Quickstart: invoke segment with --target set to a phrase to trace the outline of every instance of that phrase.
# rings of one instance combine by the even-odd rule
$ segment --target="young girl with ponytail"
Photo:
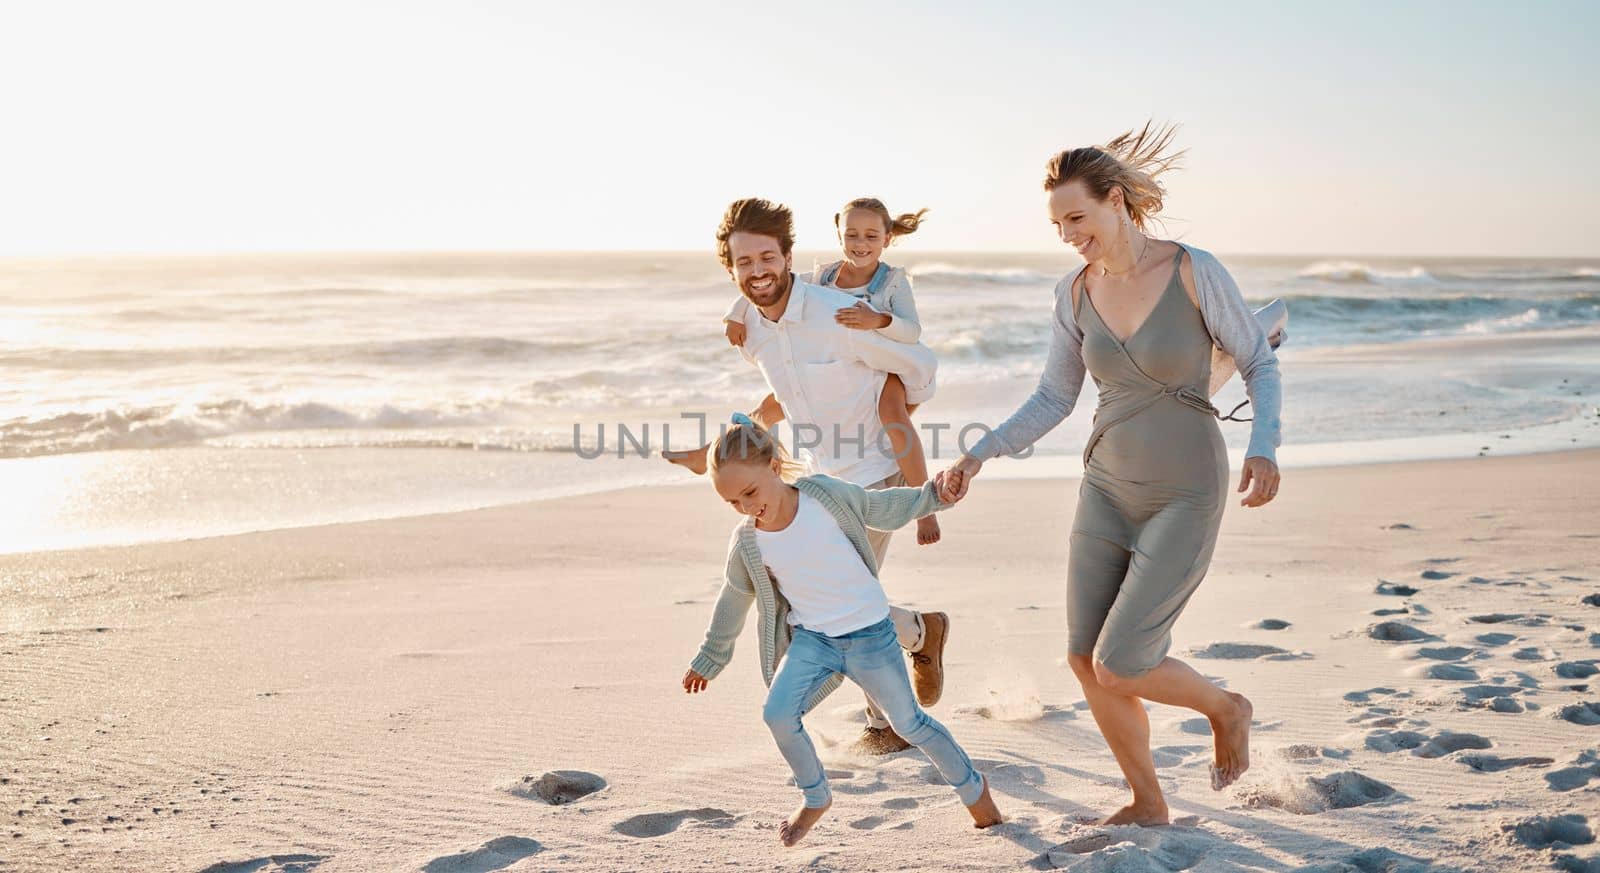
[[[803,805],[780,826],[779,838],[786,847],[796,845],[831,806],[832,798],[821,762],[801,719],[847,677],[859,685],[881,710],[896,732],[922,751],[967,808],[978,828],[1002,821],[986,782],[946,728],[921,709],[913,692],[866,529],[892,530],[944,508],[935,484],[870,490],[827,475],[798,476],[799,469],[775,438],[742,413],[734,415],[734,424],[711,446],[707,460],[711,480],[720,497],[745,518],[732,533],[723,586],[702,646],[681,681],[686,693],[702,692],[729,662],[751,605],[758,607],[761,670],[769,689],[762,714],[803,795]]]

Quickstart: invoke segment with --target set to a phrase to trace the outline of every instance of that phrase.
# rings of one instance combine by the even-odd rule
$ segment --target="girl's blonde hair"
[[[769,466],[774,458],[779,459],[780,465],[779,475],[782,480],[791,484],[806,473],[804,466],[792,458],[778,439],[757,424],[733,424],[719,437],[708,454],[708,473],[715,475],[720,468],[729,463],[745,463]]]
[[[1148,120],[1140,132],[1127,131],[1100,147],[1089,146],[1063,151],[1048,160],[1044,188],[1047,192],[1079,179],[1096,201],[1104,201],[1113,188],[1120,188],[1130,218],[1141,231],[1145,230],[1147,221],[1161,212],[1165,190],[1156,178],[1175,168],[1184,151],[1168,152],[1178,128],[1170,124],[1158,126]]]
[[[914,233],[919,227],[924,216],[929,210],[925,208],[912,213],[904,213],[894,217],[883,202],[877,198],[865,197],[848,201],[833,218],[837,229],[845,213],[853,209],[865,209],[876,213],[883,222],[891,245],[896,238]]]

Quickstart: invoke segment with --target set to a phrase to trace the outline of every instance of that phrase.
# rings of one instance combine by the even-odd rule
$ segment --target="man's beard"
[[[751,290],[751,285],[757,281],[768,277],[764,275],[751,277],[741,284],[740,289],[743,296],[759,308],[773,305],[785,296],[791,286],[791,273],[786,269],[771,275],[774,281],[770,287],[763,292],[755,292]]]

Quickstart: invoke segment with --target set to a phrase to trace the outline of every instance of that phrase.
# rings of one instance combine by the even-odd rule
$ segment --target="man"
[[[789,208],[756,197],[736,201],[727,208],[717,235],[719,258],[741,293],[749,302],[742,356],[762,372],[777,403],[764,405],[750,414],[757,423],[769,430],[786,417],[795,428],[798,454],[810,469],[872,489],[925,483],[904,480],[878,415],[878,398],[888,373],[898,374],[905,385],[907,403],[923,403],[932,396],[937,361],[924,345],[893,342],[872,331],[853,330],[836,322],[834,312],[855,306],[858,300],[839,291],[797,280],[792,273],[793,221]],[[911,654],[913,684],[920,703],[931,707],[942,695],[943,675],[942,654],[949,627],[945,613],[916,613],[891,605],[891,614],[901,646]],[[866,728],[853,749],[870,754],[885,754],[909,748],[868,699]],[[707,447],[691,451],[662,453],[670,460],[703,474]],[[892,532],[868,530],[869,537],[880,571]]]

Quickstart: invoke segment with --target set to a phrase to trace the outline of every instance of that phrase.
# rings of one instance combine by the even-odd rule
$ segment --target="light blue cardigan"
[[[752,603],[758,606],[761,666],[764,683],[769,686],[790,641],[789,604],[767,572],[757,542],[753,518],[747,518],[732,532],[724,581],[704,642],[689,668],[709,680],[715,678],[729,662]],[[931,481],[919,488],[904,487],[869,490],[835,477],[819,474],[798,479],[794,484],[803,493],[815,498],[834,518],[875,578],[879,575],[876,559],[867,537],[867,529],[895,530],[917,519],[953,505],[941,502]],[[833,675],[806,703],[807,712],[839,686],[844,677]]]

